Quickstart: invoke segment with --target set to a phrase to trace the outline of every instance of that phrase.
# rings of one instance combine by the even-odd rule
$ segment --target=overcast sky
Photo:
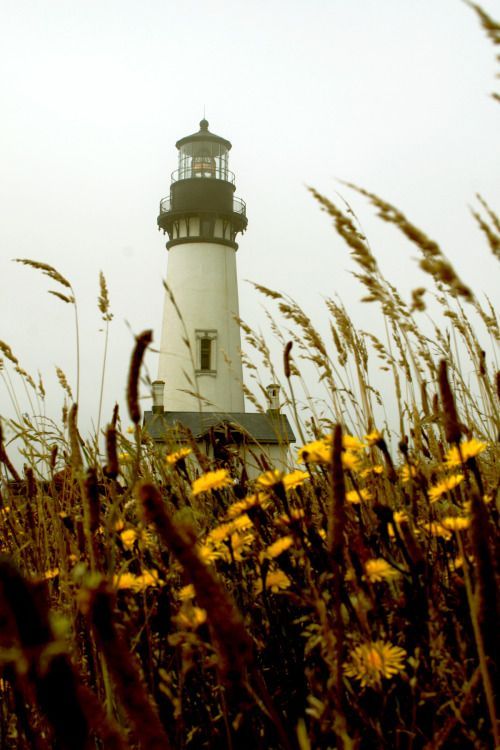
[[[346,248],[305,188],[309,184],[333,198],[338,190],[352,202],[384,271],[406,297],[422,281],[415,261],[416,251],[390,227],[381,226],[368,205],[339,184],[339,178],[356,182],[395,203],[441,245],[459,272],[478,293],[484,290],[494,297],[499,285],[494,263],[467,210],[478,191],[498,210],[500,203],[500,108],[488,96],[496,85],[494,52],[471,9],[459,0],[254,0],[250,2],[186,0],[3,0],[0,23],[0,100],[2,104],[0,155],[0,338],[10,344],[23,367],[34,375],[40,369],[54,408],[63,402],[53,368],[60,365],[75,384],[74,329],[71,308],[46,292],[55,287],[39,273],[12,263],[11,258],[30,258],[52,264],[73,283],[79,304],[83,364],[80,412],[85,425],[96,419],[103,341],[97,303],[99,270],[107,277],[113,315],[105,396],[106,421],[115,401],[123,399],[133,334],[150,327],[159,342],[167,258],[165,239],[155,228],[159,200],[169,192],[170,173],[177,167],[176,139],[197,130],[205,106],[211,130],[233,142],[229,166],[236,174],[238,195],[246,201],[249,223],[238,252],[241,317],[257,327],[265,327],[260,296],[245,282],[246,278],[288,292],[300,302],[320,328],[326,326],[323,298],[338,293],[361,326],[369,327],[373,308],[358,302],[364,293],[349,273],[354,269]],[[0,381],[0,414],[13,414],[8,396]],[[483,7],[498,18],[499,2],[484,0]],[[20,385],[16,385],[23,412],[29,410]],[[151,354],[148,363],[154,380],[156,360]]]

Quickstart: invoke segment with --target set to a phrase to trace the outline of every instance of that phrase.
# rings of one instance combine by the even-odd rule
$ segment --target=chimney
[[[157,380],[152,383],[152,392],[153,404],[152,409],[153,413],[158,414],[164,412],[164,392],[165,382],[161,380]]]
[[[268,400],[269,404],[267,412],[269,414],[280,414],[280,385],[276,384],[271,384],[266,387],[267,395]]]

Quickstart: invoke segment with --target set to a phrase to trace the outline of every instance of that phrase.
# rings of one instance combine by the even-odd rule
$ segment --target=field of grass
[[[457,274],[439,247],[395,207],[352,185],[418,249],[430,289],[416,288],[408,305],[383,275],[351,211],[312,191],[351,251],[367,301],[382,307],[386,339],[356,329],[342,304],[328,299],[331,341],[325,341],[299,306],[280,292],[258,286],[280,317],[272,326],[282,345],[284,364],[273,362],[266,342],[242,321],[247,346],[282,384],[288,412],[296,416],[297,448],[291,449],[289,471],[277,471],[261,456],[261,476],[251,481],[238,454],[229,448],[223,457],[210,462],[189,434],[169,436],[161,451],[142,430],[138,383],[150,332],[138,336],[129,369],[127,399],[131,428],[124,428],[117,407],[105,429],[105,453],[99,450],[97,437],[83,439],[78,430],[78,384],[74,396],[63,372],[58,376],[68,402],[60,425],[29,416],[0,421],[0,749],[202,748],[314,750],[318,748],[396,748],[400,750],[500,747],[498,723],[498,526],[500,374],[493,353],[500,337],[496,315]],[[313,404],[299,420],[296,396],[305,362],[329,393],[328,410],[318,414]],[[9,345],[0,341],[2,374],[10,390],[9,369],[21,376],[37,415],[44,388],[23,371]],[[481,198],[473,214],[488,248],[500,260],[500,220]],[[77,309],[70,283],[52,267],[25,260],[55,281],[61,301]],[[428,293],[440,309],[431,336],[422,333],[415,316],[424,310]],[[370,382],[369,358],[392,376],[393,392],[381,394]],[[500,27],[476,8],[492,41],[500,45]],[[379,423],[382,403],[390,403],[397,415],[397,426]],[[100,308],[105,324],[111,319],[105,281],[101,279]],[[9,440],[22,447],[23,471],[12,458]]]

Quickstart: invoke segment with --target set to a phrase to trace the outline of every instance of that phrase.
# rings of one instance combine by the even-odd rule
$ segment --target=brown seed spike
[[[108,426],[106,433],[106,444],[107,464],[104,471],[107,477],[112,479],[116,479],[119,473],[119,465],[117,451],[117,432],[113,424]]]
[[[69,414],[68,425],[71,450],[71,461],[72,465],[75,470],[81,469],[83,463],[80,448],[80,443],[81,439],[77,427],[77,415],[78,407],[75,402],[71,407]]]
[[[443,420],[446,438],[449,443],[459,443],[461,435],[461,428],[458,417],[454,397],[448,380],[447,365],[446,360],[441,360],[439,364],[439,386],[443,410]]]
[[[131,420],[136,425],[140,422],[141,414],[139,403],[138,389],[140,370],[145,351],[152,341],[152,330],[147,330],[136,336],[136,342],[131,359],[129,373],[127,389],[127,403]]]
[[[288,380],[291,374],[290,361],[290,353],[293,345],[293,341],[289,341],[286,345],[284,351],[284,367],[285,376]]]

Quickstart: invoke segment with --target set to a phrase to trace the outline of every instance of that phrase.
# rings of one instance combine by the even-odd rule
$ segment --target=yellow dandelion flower
[[[185,447],[166,455],[166,463],[169,465],[174,465],[181,460],[192,454],[192,449]]]
[[[355,490],[356,489],[351,490],[346,493],[346,500],[350,503],[355,504],[359,504],[362,500],[367,501],[372,499],[372,494],[365,488],[361,488],[363,489]]]
[[[379,475],[383,474],[384,470],[383,465],[379,464],[375,464],[361,471],[359,475],[363,478],[367,478],[370,474]]]
[[[201,560],[206,564],[210,564],[216,560],[224,557],[224,550],[220,549],[209,544],[204,544],[197,547],[198,554]]]
[[[450,531],[441,524],[437,522],[432,522],[423,524],[422,528],[427,531],[433,536],[438,537],[445,539],[450,539],[452,535]]]
[[[234,530],[240,530],[249,529],[253,526],[252,522],[250,518],[247,514],[243,514],[231,522]]]
[[[247,514],[243,514],[232,520],[220,524],[209,532],[207,535],[206,540],[208,544],[217,544],[225,540],[235,531],[252,528],[252,522]]]
[[[178,625],[182,629],[190,629],[194,630],[196,629],[206,622],[207,618],[206,610],[196,606],[188,606],[181,609],[175,619]]]
[[[158,586],[164,583],[161,580],[157,571],[151,571],[143,570],[141,574],[137,578],[137,583],[141,588],[143,590],[150,587]]]
[[[291,509],[290,514],[292,521],[297,521],[301,520],[305,517],[305,513],[303,509],[297,509],[293,508],[295,509]],[[276,520],[277,525],[290,525],[290,518],[288,515],[282,514]]]
[[[278,556],[288,549],[293,545],[293,537],[289,535],[279,539],[275,542],[266,548],[266,549],[262,554],[262,558],[274,558]]]
[[[266,589],[268,589],[275,593],[279,592],[280,590],[284,590],[290,587],[291,582],[288,576],[281,570],[277,569],[267,573],[265,581]],[[259,579],[256,584],[255,591],[256,594],[260,594],[263,589],[261,580]]]
[[[194,496],[202,493],[211,491],[215,489],[220,489],[232,485],[233,481],[225,468],[220,470],[212,471],[205,473],[192,482],[192,492]]]
[[[415,467],[407,464],[406,464],[400,468],[400,473],[402,483],[408,483],[417,475],[417,471]]]
[[[377,430],[373,430],[373,431],[365,435],[364,438],[369,447],[377,445],[382,439],[382,434]]]
[[[364,443],[355,436],[347,435],[342,435],[342,445],[344,450],[351,451],[361,451],[366,447]],[[331,443],[331,436],[329,439]]]
[[[275,469],[263,473],[257,478],[256,482],[259,487],[266,488],[270,488],[281,482],[287,490],[291,489],[301,484],[309,478],[309,474],[305,471],[297,470],[287,474]]]
[[[460,466],[469,459],[475,457],[485,450],[489,446],[485,443],[473,438],[471,440],[461,443],[459,447],[455,446],[452,446],[445,456],[445,465],[448,467],[455,467]]]
[[[464,561],[463,557],[459,555],[450,563],[450,568],[453,572],[454,571],[458,570],[463,567],[464,563]]]
[[[395,511],[393,514],[393,523],[388,523],[387,527],[389,536],[392,538],[395,536],[394,522],[398,528],[402,523],[408,523],[408,517],[406,513],[402,511]]]
[[[259,487],[270,488],[282,481],[284,474],[284,472],[274,469],[263,473],[257,478],[256,483]]]
[[[223,541],[228,538],[234,529],[233,521],[220,524],[209,532],[206,539],[209,544],[214,543],[216,544]]]
[[[316,440],[301,447],[298,452],[298,460],[303,463],[307,462],[314,463],[329,463],[331,459],[331,445],[325,440]]]
[[[459,554],[450,564],[450,570],[455,571],[461,569],[464,565],[464,558]],[[471,565],[474,563],[474,556],[467,556],[466,559],[468,564]]]
[[[233,519],[244,513],[251,508],[259,506],[264,507],[268,504],[268,496],[262,492],[257,492],[257,493],[249,495],[242,500],[233,503],[228,507],[226,516],[230,519]]]
[[[342,465],[345,470],[357,471],[359,467],[359,457],[354,453],[350,451],[346,451],[341,454]]]
[[[41,575],[42,580],[52,580],[58,576],[59,574],[59,568],[55,568],[44,571]]]
[[[365,578],[371,583],[380,582],[384,580],[392,580],[401,576],[400,572],[393,567],[385,560],[381,558],[376,558],[365,561]]]
[[[298,460],[303,463],[316,463],[327,464],[331,462],[332,442],[331,436],[311,442],[299,449],[298,454]],[[366,446],[356,437],[348,435],[344,435],[342,439],[343,450],[342,455],[342,462],[345,469],[357,469],[359,458],[356,454]]]
[[[245,553],[249,552],[249,549],[255,538],[253,533],[242,533],[234,532],[230,537],[230,543],[233,557],[236,561],[241,562]],[[231,561],[231,555],[228,549],[224,557],[229,561]]]
[[[127,427],[126,433],[127,432],[129,434],[134,434],[135,432],[135,427],[131,425],[132,426]]]
[[[441,519],[441,523],[444,528],[450,531],[461,531],[469,528],[471,522],[470,518],[456,516],[454,517],[446,517]]]
[[[137,532],[133,529],[128,529],[121,532],[120,535],[121,540],[125,549],[128,550],[132,549],[136,540],[138,537]]]
[[[470,501],[465,501],[463,504],[463,510],[469,515],[472,511],[472,502]],[[493,498],[494,497],[490,494],[485,494],[482,499],[485,504],[488,504],[492,502]]]
[[[352,653],[349,661],[343,665],[345,675],[360,681],[362,687],[380,687],[382,678],[389,679],[398,673],[404,671],[404,661],[407,655],[405,650],[381,640],[377,640],[357,646]]]
[[[121,452],[117,455],[120,462],[126,463],[131,462],[132,458],[128,452]]]
[[[431,502],[435,502],[443,495],[447,492],[452,490],[462,482],[464,478],[464,474],[454,474],[446,477],[437,484],[433,486],[429,489],[429,498]]]
[[[403,511],[394,511],[393,515],[393,519],[396,524],[406,523],[408,522],[408,518],[407,514]]]
[[[226,515],[227,518],[232,519],[237,517],[248,510],[259,505],[258,499],[258,492],[252,496],[239,501],[234,502],[228,507]]]
[[[114,586],[118,589],[132,590],[137,593],[151,587],[155,587],[163,584],[159,577],[157,571],[151,571],[143,570],[141,574],[137,575],[127,572],[113,577]]]
[[[195,597],[195,590],[193,584],[188,584],[180,589],[178,594],[178,598],[182,601],[186,601],[191,599]]]
[[[310,478],[308,472],[300,470],[296,470],[292,472],[283,476],[282,481],[284,485],[286,490],[291,489],[302,484]]]

